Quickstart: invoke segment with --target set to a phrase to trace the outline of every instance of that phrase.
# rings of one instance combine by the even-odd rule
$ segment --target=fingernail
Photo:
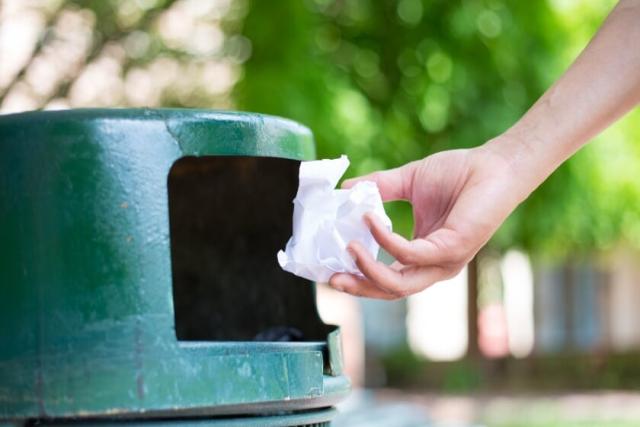
[[[338,283],[336,283],[336,279],[329,281],[330,288],[331,287],[337,291],[342,292],[343,292],[344,288]]]
[[[353,260],[357,260],[357,255],[356,253],[350,245],[348,246],[347,247],[347,251],[349,254],[353,259]]]
[[[362,221],[364,221],[364,225],[368,226],[366,227],[368,228],[372,228],[373,226],[373,219],[371,218],[371,214],[372,213],[368,212],[362,216]]]

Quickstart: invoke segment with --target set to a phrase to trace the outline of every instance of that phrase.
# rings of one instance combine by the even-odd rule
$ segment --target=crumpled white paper
[[[284,250],[277,253],[278,262],[283,269],[296,275],[317,282],[326,283],[334,273],[344,272],[362,275],[346,248],[349,242],[357,239],[373,257],[377,257],[379,247],[363,220],[363,215],[368,212],[373,212],[391,230],[391,222],[385,212],[379,191],[375,182],[367,181],[360,182],[350,189],[334,189],[339,180],[349,166],[349,159],[344,155],[338,159],[301,162],[298,192],[294,200],[293,233]]]

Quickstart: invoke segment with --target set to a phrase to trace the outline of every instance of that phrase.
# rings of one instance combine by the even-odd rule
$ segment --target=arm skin
[[[566,72],[531,108],[519,121],[503,134],[474,149],[445,151],[391,170],[377,172],[345,182],[342,187],[349,188],[360,180],[372,180],[378,184],[383,200],[406,200],[412,203],[415,223],[414,239],[410,241],[385,229],[375,216],[367,214],[364,219],[379,244],[398,260],[389,267],[373,259],[358,242],[350,242],[348,249],[365,278],[347,274],[334,274],[329,284],[337,290],[364,297],[390,299],[405,297],[458,273],[490,238],[510,213],[562,163],[592,138],[640,102],[640,0],[622,0],[612,11],[594,38]]]

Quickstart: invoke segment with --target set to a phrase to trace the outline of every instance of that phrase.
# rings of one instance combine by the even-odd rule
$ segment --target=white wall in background
[[[610,298],[609,302],[610,324],[610,338],[613,349],[620,351],[627,351],[640,348],[640,253],[629,249],[619,249],[613,258],[610,270]]]
[[[432,360],[454,360],[463,357],[466,352],[468,339],[467,332],[467,269],[465,268],[454,278],[439,283],[418,294],[408,298],[407,328],[408,339],[411,349],[417,354],[424,356]]]
[[[525,253],[515,250],[511,250],[506,253],[501,262],[501,268],[504,290],[504,305],[506,314],[509,350],[514,357],[525,357],[532,352],[534,344],[534,322],[533,299],[533,271],[529,258]]]

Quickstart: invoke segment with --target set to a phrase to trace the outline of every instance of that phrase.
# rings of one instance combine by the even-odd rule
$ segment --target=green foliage
[[[382,361],[386,375],[387,386],[405,388],[422,388],[441,391],[447,393],[459,393],[479,390],[487,385],[483,379],[476,363],[470,359],[464,359],[452,362],[431,362],[415,354],[409,347],[400,347],[384,355]]]
[[[528,415],[524,421],[521,413],[514,414],[512,419],[504,419],[505,417],[500,417],[497,421],[490,419],[483,422],[490,427],[592,427],[596,426],[601,427],[637,427],[637,421],[621,419],[617,420],[586,419],[574,420],[567,419],[555,413],[548,414],[550,409],[555,409],[552,405],[542,406],[537,408]]]
[[[421,388],[454,393],[484,390],[506,390],[521,392],[534,390],[547,392],[572,390],[593,390],[610,389],[637,390],[639,385],[640,367],[637,362],[639,354],[635,352],[600,355],[591,354],[559,353],[548,355],[540,354],[531,359],[518,359],[512,358],[476,360],[469,358],[448,362],[428,361],[414,353],[407,347],[400,347],[384,355],[381,360],[387,377],[387,386],[402,388]]]
[[[322,155],[336,155],[345,151],[352,156],[358,173],[382,167],[390,167],[444,149],[474,146],[501,132],[514,121],[552,80],[534,64],[550,64],[557,57],[555,39],[543,36],[553,17],[545,5],[508,8],[500,2],[427,2],[409,6],[407,1],[311,2],[279,2],[277,6],[258,1],[251,3],[243,32],[252,42],[254,54],[245,65],[244,78],[236,90],[240,106],[289,116],[309,124],[317,135]],[[408,22],[405,15],[414,9],[421,12],[421,19]],[[529,32],[542,35],[536,40]]]
[[[250,1],[242,32],[252,43],[252,55],[244,65],[244,74],[234,93],[240,108],[291,117],[310,126],[317,138],[320,157],[334,157],[346,152],[352,160],[351,176],[396,166],[442,150],[476,146],[504,131],[525,112],[579,52],[612,6],[611,1],[594,5],[536,2],[477,1],[455,2],[409,0],[393,1],[333,1],[329,0],[266,2]],[[532,250],[559,252],[607,248],[621,238],[640,244],[640,186],[634,172],[640,165],[637,146],[629,142],[640,133],[640,126],[629,119],[564,165],[514,214],[491,243],[498,249],[516,245]],[[410,208],[395,204],[390,210],[396,229],[408,235],[411,228]]]
[[[28,4],[44,22],[30,58],[18,70],[12,81],[0,88],[0,110],[18,100],[27,100],[21,108],[42,108],[54,104],[73,107],[92,106],[122,106],[235,108],[290,117],[308,125],[317,137],[319,157],[335,157],[345,152],[352,159],[351,176],[400,165],[442,150],[478,146],[511,126],[576,57],[616,1],[590,2],[559,0],[536,1],[476,0],[457,1],[415,0],[232,0],[50,0]],[[565,164],[515,212],[490,243],[499,250],[516,245],[553,256],[563,253],[606,249],[622,240],[640,248],[640,181],[636,178],[640,163],[640,112],[636,111]],[[396,230],[408,236],[412,228],[411,208],[404,202],[388,206]],[[87,30],[78,31],[78,20],[87,22]]]

